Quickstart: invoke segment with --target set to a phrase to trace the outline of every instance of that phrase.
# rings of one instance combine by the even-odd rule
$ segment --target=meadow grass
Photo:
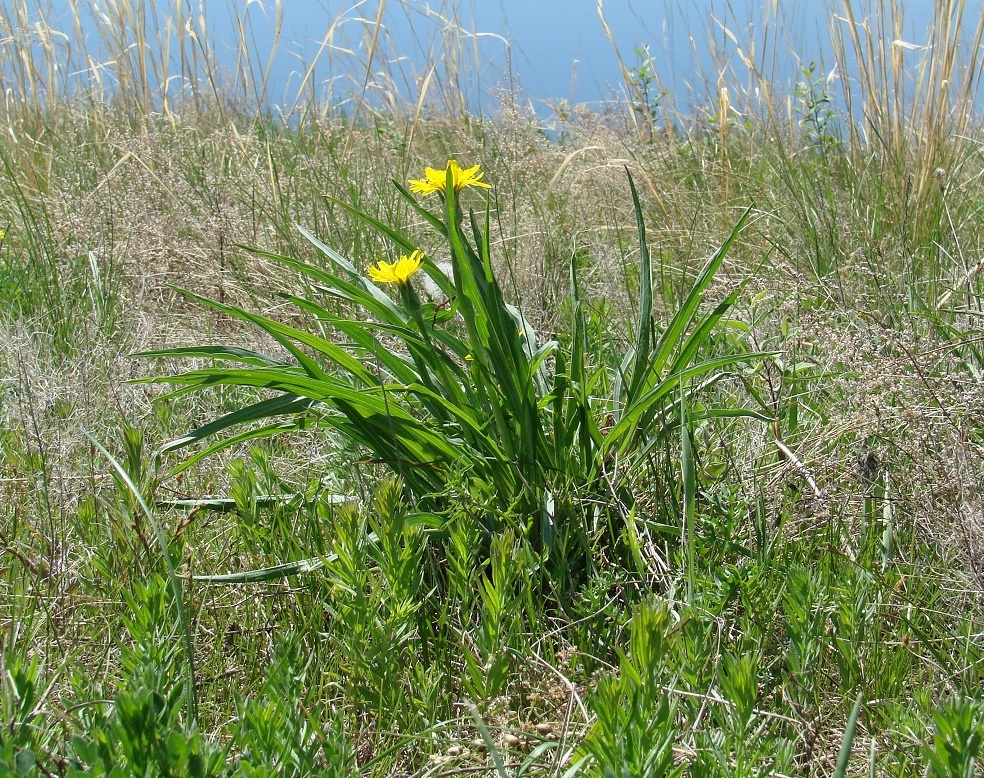
[[[0,148],[0,495],[0,773],[23,775],[310,775],[517,776],[974,775],[984,730],[982,683],[982,283],[984,175],[976,100],[980,31],[962,2],[940,3],[936,36],[915,79],[904,75],[894,29],[902,5],[839,6],[835,42],[842,73],[857,65],[862,85],[828,82],[809,69],[788,96],[770,82],[768,40],[736,42],[745,54],[697,110],[642,90],[640,69],[625,61],[627,102],[602,111],[563,105],[549,132],[505,98],[494,116],[467,115],[468,34],[453,35],[454,59],[427,79],[394,72],[345,98],[317,96],[304,80],[287,123],[265,111],[264,63],[242,48],[239,69],[218,81],[205,28],[175,8],[147,21],[139,6],[114,5],[99,29],[116,65],[83,89],[46,88],[63,76],[61,37],[26,31],[27,5],[3,9],[6,142]],[[469,452],[414,480],[340,425],[287,423],[281,435],[247,439],[183,468],[198,449],[167,444],[271,395],[246,383],[170,394],[147,378],[226,368],[204,345],[301,361],[334,387],[343,377],[334,349],[370,343],[348,320],[393,352],[364,363],[425,382],[445,406],[405,398],[407,413],[433,429],[458,429],[486,407]],[[442,289],[416,288],[429,318],[384,319],[344,285],[404,250],[395,234],[459,269],[428,271]],[[712,381],[675,382],[638,432],[624,432],[633,392],[661,385],[647,357],[690,300],[695,355],[727,361]],[[499,357],[529,368],[520,341],[557,342],[542,365],[553,382],[543,396],[518,393],[494,413],[490,407],[512,372],[469,373],[489,400],[474,404],[453,378],[467,371],[470,315],[477,330],[504,333]],[[456,249],[396,186],[451,158],[482,166],[491,193],[463,192],[463,238]],[[548,469],[494,454],[513,444],[510,415],[531,398],[530,439],[573,439]],[[378,17],[366,14],[366,74],[387,45]],[[293,351],[267,334],[288,327],[325,339]],[[702,269],[751,209],[698,298],[692,297]],[[544,535],[543,517],[570,520],[562,542]],[[442,363],[419,343],[427,332],[455,357]],[[833,89],[844,89],[857,121],[836,113]],[[434,199],[418,201],[448,227],[455,217]],[[351,276],[319,243],[352,261]],[[169,82],[169,60],[181,62],[180,82]]]

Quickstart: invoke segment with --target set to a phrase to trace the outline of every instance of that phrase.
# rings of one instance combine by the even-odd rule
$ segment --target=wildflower
[[[0,242],[1,242],[5,239],[6,235],[6,234],[5,230],[1,229],[0,230]]]
[[[479,165],[466,169],[462,169],[455,160],[448,160],[447,167],[443,170],[436,170],[427,166],[425,170],[425,179],[409,181],[411,191],[424,195],[428,195],[435,192],[445,193],[446,189],[447,173],[450,168],[452,174],[453,188],[456,193],[468,186],[491,188],[491,185],[481,180],[485,174],[479,170]]]
[[[403,255],[396,261],[392,263],[381,261],[375,266],[368,267],[368,274],[373,281],[385,283],[393,283],[403,286],[407,285],[411,276],[421,268],[424,255],[420,250],[414,250],[409,257]]]

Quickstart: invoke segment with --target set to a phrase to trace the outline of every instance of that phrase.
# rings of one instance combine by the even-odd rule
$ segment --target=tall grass
[[[289,40],[282,3],[212,4],[111,2],[93,5],[72,0],[67,3],[7,1],[0,17],[0,64],[8,113],[13,118],[30,108],[36,117],[55,115],[58,110],[80,101],[94,108],[109,103],[137,122],[158,113],[176,120],[183,115],[225,115],[229,112],[272,114],[293,123],[345,107],[356,118],[366,109],[400,113],[416,103],[440,104],[450,115],[466,116],[470,100],[481,95],[468,85],[480,77],[487,57],[479,43],[492,39],[506,45],[499,37],[465,28],[458,5],[447,0],[437,5],[409,2],[368,4],[363,0],[332,14],[311,9],[302,41]],[[219,41],[212,31],[217,25],[234,31],[234,39]],[[404,25],[412,31],[408,37],[397,32]]]
[[[172,774],[239,775],[973,775],[980,757],[982,474],[980,207],[984,174],[976,109],[981,29],[966,2],[938,3],[925,51],[898,44],[902,3],[831,6],[834,60],[784,76],[780,28],[711,21],[720,57],[691,96],[670,94],[622,50],[626,101],[603,112],[559,106],[552,133],[508,103],[495,118],[468,114],[484,39],[463,28],[461,6],[388,2],[324,19],[287,95],[273,95],[273,65],[292,45],[281,9],[250,4],[236,13],[231,58],[212,36],[216,19],[177,5],[69,6],[10,4],[2,10],[5,141],[0,202],[0,771],[24,775]],[[306,368],[336,389],[345,376],[314,353],[377,349],[352,402],[369,409],[385,369],[432,384],[390,419],[460,440],[408,490],[362,442],[285,416],[279,437],[247,425],[239,442],[207,458],[159,447],[269,397],[250,385],[163,397],[157,386],[125,380],[178,371],[176,362],[147,366],[129,353],[179,348],[199,376],[220,374],[218,342],[229,356],[265,355],[293,380]],[[392,253],[383,225],[440,261],[447,237],[391,183],[451,157],[478,162],[497,186],[485,218],[462,224],[454,258],[472,272],[456,280],[427,265],[446,290],[420,302],[430,318],[379,321],[349,299],[326,299]],[[531,399],[490,363],[465,359],[465,301],[480,336],[494,313],[503,340],[496,358],[530,366],[503,311],[520,310],[542,342],[557,342],[538,364],[555,380]],[[708,359],[755,351],[755,362],[722,361],[719,381],[661,383],[652,363],[690,322]],[[559,577],[543,541],[550,517],[575,517],[579,574]],[[553,445],[531,466],[513,410]],[[430,21],[409,44],[389,30],[390,13]],[[442,340],[451,362],[421,363],[423,333]],[[626,400],[661,389],[663,402],[634,413]],[[726,255],[714,253],[750,205],[747,221]],[[486,370],[485,392],[498,406],[476,400],[472,371]],[[422,67],[395,62],[404,45],[425,53]],[[216,304],[207,311],[175,293],[176,285]],[[312,327],[301,344],[282,336]],[[687,364],[668,347],[666,364]]]

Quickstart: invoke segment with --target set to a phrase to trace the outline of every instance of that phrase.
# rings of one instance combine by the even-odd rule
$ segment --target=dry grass
[[[12,6],[3,34],[15,41],[1,56],[10,140],[2,151],[0,289],[9,311],[0,328],[0,527],[3,653],[37,656],[53,674],[47,707],[62,712],[77,702],[79,677],[57,667],[83,667],[108,697],[124,678],[119,663],[122,595],[158,568],[146,531],[130,519],[91,437],[119,452],[121,423],[143,430],[146,459],[160,445],[236,405],[232,395],[162,401],[156,391],[126,380],[173,369],[129,359],[134,350],[217,341],[267,348],[254,333],[186,301],[173,287],[287,317],[278,294],[298,282],[239,248],[246,245],[321,261],[298,237],[294,225],[306,226],[363,267],[391,255],[392,248],[328,199],[345,200],[414,235],[423,232],[390,184],[451,157],[481,165],[494,185],[492,245],[508,292],[543,332],[566,337],[569,262],[577,261],[593,328],[611,344],[627,342],[629,311],[638,292],[633,217],[623,170],[639,183],[650,231],[658,319],[665,320],[705,258],[749,203],[756,216],[731,255],[712,296],[746,284],[731,332],[744,343],[777,355],[721,393],[731,402],[771,413],[775,423],[707,424],[694,435],[709,474],[701,483],[707,522],[720,489],[732,497],[735,515],[761,513],[768,528],[806,561],[833,557],[881,582],[892,572],[863,556],[870,522],[891,520],[898,574],[880,595],[890,613],[872,643],[913,641],[914,683],[945,694],[975,694],[977,655],[969,638],[939,667],[955,633],[979,629],[984,546],[980,316],[984,234],[977,227],[984,180],[976,106],[979,62],[961,62],[963,33],[976,53],[984,25],[968,25],[964,2],[937,4],[941,22],[914,78],[900,69],[912,52],[895,43],[901,5],[884,5],[866,30],[847,2],[834,28],[840,72],[860,66],[860,91],[842,80],[847,105],[863,118],[840,138],[815,144],[770,85],[767,69],[778,41],[743,42],[742,71],[714,74],[730,91],[716,94],[702,119],[671,106],[641,127],[637,111],[570,109],[549,137],[505,95],[494,117],[467,117],[463,102],[478,56],[446,3],[437,19],[458,37],[416,41],[424,51],[453,51],[440,70],[365,78],[341,119],[304,78],[288,125],[248,110],[268,98],[266,67],[245,53],[227,83],[210,76],[215,54],[195,19],[168,38],[187,90],[162,91],[166,62],[150,43],[167,15],[183,20],[181,3],[147,21],[128,5],[99,30],[119,70],[90,69],[93,90],[73,97],[40,88],[65,77],[50,66],[67,44],[57,36],[23,32],[27,5]],[[236,693],[256,694],[290,624],[313,666],[332,667],[339,631],[328,608],[341,589],[320,577],[310,584],[196,589],[191,597],[202,654],[202,721],[227,738]],[[528,747],[543,720],[563,737],[580,738],[589,726],[579,707],[614,651],[590,646],[594,629],[624,643],[625,604],[642,585],[615,570],[577,605],[593,612],[543,615],[542,635],[517,637],[518,669],[485,712],[500,734],[513,727]],[[377,472],[348,465],[359,455],[320,435],[296,436],[259,454],[239,447],[180,477],[155,484],[157,498],[226,495],[252,477],[256,493],[317,484],[368,494]],[[243,514],[161,514],[190,571],[222,573],[305,556],[312,518],[300,510],[247,520]],[[802,769],[828,775],[852,698],[839,684],[840,665],[824,679],[824,699],[808,700],[796,682],[760,700],[778,729],[786,717]],[[328,672],[305,685],[343,705],[354,743],[365,756],[383,751],[397,735],[378,731],[378,713]],[[420,775],[432,753],[431,774],[453,774],[463,763],[448,756],[447,746],[479,737],[464,713],[433,744],[408,747],[389,769]],[[424,729],[447,713],[440,695],[462,696],[463,653],[475,648],[476,615],[464,613],[449,664],[457,679],[402,679],[434,697]],[[671,599],[681,574],[671,539],[654,531],[643,551],[646,577]],[[862,745],[906,744],[905,722],[872,709]],[[363,22],[366,64],[389,60],[387,33],[375,15]],[[757,604],[751,599],[709,618],[725,646]],[[707,597],[717,596],[718,571],[752,563],[729,558],[708,563]],[[782,667],[786,639],[771,632],[763,666]],[[895,702],[925,724],[932,709],[914,698]],[[697,729],[677,742],[683,759],[701,752]],[[717,688],[700,699],[698,723],[721,701]],[[888,755],[879,755],[879,774],[905,774]],[[818,609],[837,617],[835,585]],[[336,24],[328,29],[325,52],[343,34]],[[710,529],[707,559],[723,555]],[[123,28],[138,31],[135,41],[113,38]],[[919,635],[904,630],[924,610]],[[472,745],[469,770],[485,762]],[[111,107],[98,104],[113,83]],[[884,661],[873,647],[863,663]]]

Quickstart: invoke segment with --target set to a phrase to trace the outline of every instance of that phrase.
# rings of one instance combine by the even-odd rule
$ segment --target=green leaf
[[[749,352],[712,358],[698,363],[672,374],[631,405],[609,432],[605,440],[605,449],[610,449],[615,445],[624,446],[638,434],[651,432],[651,422],[661,403],[669,396],[681,381],[712,373],[721,368],[765,357],[768,352]]]
[[[181,448],[234,426],[264,419],[278,415],[293,415],[309,410],[314,403],[311,399],[289,393],[255,403],[225,415],[185,435],[166,444],[157,451],[156,456]]]
[[[626,167],[636,220],[640,251],[639,308],[637,316],[637,330],[635,342],[630,352],[633,364],[628,390],[628,398],[635,398],[649,371],[651,355],[652,337],[652,287],[651,260],[646,239],[645,224],[640,201],[631,175]]]
[[[726,239],[702,269],[683,303],[677,311],[655,345],[651,370],[661,372],[669,362],[672,355],[678,349],[683,334],[691,322],[702,299],[703,295],[749,217],[752,208],[748,208],[739,219]]]
[[[264,582],[315,571],[321,569],[326,563],[337,560],[337,555],[331,554],[323,558],[319,557],[301,560],[268,567],[235,573],[212,575],[198,575],[192,576],[192,580],[205,583],[220,584],[235,584]]]
[[[345,270],[350,280],[345,279],[297,259],[248,247],[241,248],[257,256],[282,264],[324,285],[320,290],[329,295],[350,301],[364,308],[383,320],[394,322],[405,322],[407,317],[388,295],[358,273],[350,262],[302,229],[299,228],[312,242]]]
[[[864,698],[863,690],[857,697],[847,721],[834,772],[832,778],[845,778],[850,758],[853,742],[855,738],[857,726]]]
[[[33,751],[28,748],[17,751],[14,761],[17,775],[26,776],[37,766],[37,760]]]
[[[682,512],[683,522],[682,542],[686,553],[687,569],[687,605],[693,605],[695,570],[695,529],[694,525],[696,513],[696,470],[692,448],[690,425],[688,421],[688,413],[685,383],[681,382],[679,389],[682,486],[683,490],[683,508]]]
[[[358,379],[370,384],[374,382],[372,373],[359,361],[338,345],[303,330],[283,324],[272,319],[247,312],[234,306],[226,305],[186,290],[175,287],[176,291],[207,306],[223,312],[233,317],[255,325],[273,337],[291,353],[309,376],[316,379],[324,379],[328,377],[319,365],[294,344],[295,341],[306,346],[323,355]]]
[[[143,351],[130,354],[134,358],[150,358],[154,357],[169,358],[207,358],[234,361],[261,367],[287,366],[289,364],[257,352],[232,346],[214,345],[192,347],[181,347]]]

